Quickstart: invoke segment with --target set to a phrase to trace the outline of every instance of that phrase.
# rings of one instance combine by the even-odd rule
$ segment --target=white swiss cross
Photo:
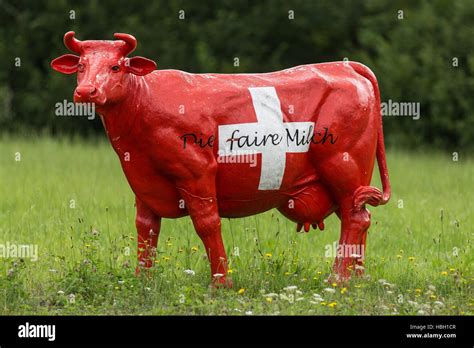
[[[304,132],[309,132],[314,123],[312,122],[283,122],[283,116],[280,103],[276,91],[274,87],[256,87],[254,88],[248,88],[250,92],[257,119],[257,123],[246,123],[226,125],[219,126],[219,152],[220,156],[232,156],[244,154],[250,154],[261,153],[262,161],[259,185],[258,190],[276,190],[280,188],[285,171],[286,161],[286,153],[303,153],[308,151],[309,147],[309,143],[299,144],[293,141],[288,141],[287,134],[295,134],[295,131]],[[243,146],[236,148],[235,144],[231,151],[231,142],[237,140],[234,138],[246,138],[250,139],[257,140],[257,144],[251,141]],[[281,141],[277,144],[270,139],[269,136],[280,137]],[[263,145],[259,144],[264,137],[267,137],[267,142]]]

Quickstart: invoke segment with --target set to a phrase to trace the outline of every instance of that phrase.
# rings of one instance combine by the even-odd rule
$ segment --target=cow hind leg
[[[363,265],[365,254],[367,232],[370,225],[370,213],[363,204],[362,208],[355,205],[353,197],[348,197],[340,206],[339,215],[341,222],[341,233],[336,257],[333,269],[336,279],[340,281],[344,281],[349,279],[354,270],[359,275],[363,273]]]
[[[320,164],[319,169],[328,187],[334,194],[334,198],[338,206],[337,214],[341,221],[341,233],[335,261],[333,268],[335,278],[343,281],[349,279],[354,270],[358,276],[363,273],[363,267],[366,249],[366,238],[368,229],[370,225],[370,213],[366,208],[366,204],[376,206],[380,204],[382,200],[382,194],[380,190],[374,187],[370,186],[370,174],[374,163],[370,161],[356,160],[350,157],[348,161],[340,161],[336,156]],[[327,168],[338,168],[338,175],[333,175]]]

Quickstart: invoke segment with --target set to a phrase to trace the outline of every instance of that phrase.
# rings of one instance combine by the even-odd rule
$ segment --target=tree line
[[[138,38],[138,49],[133,53],[156,60],[159,69],[178,69],[196,73],[203,72],[241,73],[274,71],[302,64],[346,60],[360,61],[370,67],[377,76],[383,102],[400,107],[410,105],[418,109],[419,115],[384,115],[384,127],[388,146],[417,148],[427,146],[456,151],[474,148],[474,2],[466,0],[400,1],[381,0],[353,1],[270,0],[266,1],[232,0],[185,1],[181,0],[159,1],[75,1],[59,0],[29,1],[0,0],[0,129],[4,132],[45,132],[52,135],[67,134],[94,135],[103,130],[98,119],[55,117],[54,110],[56,103],[71,99],[76,77],[66,77],[55,72],[49,66],[51,60],[67,51],[62,42],[64,33],[73,29],[79,39],[113,39],[113,32],[128,32]]]

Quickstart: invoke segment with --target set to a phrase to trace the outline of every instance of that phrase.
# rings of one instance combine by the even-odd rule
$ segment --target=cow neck
[[[108,106],[98,109],[100,115],[107,134],[112,144],[113,145],[120,140],[124,140],[130,136],[133,131],[136,124],[136,121],[139,116],[143,98],[146,90],[143,86],[144,82],[142,77],[129,74],[129,84],[127,88],[128,92],[124,100],[119,103]]]

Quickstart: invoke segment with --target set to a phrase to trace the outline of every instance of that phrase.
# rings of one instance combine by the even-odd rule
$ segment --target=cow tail
[[[391,194],[391,190],[386,158],[383,129],[381,108],[380,93],[377,80],[374,74],[369,68],[362,64],[354,62],[350,62],[351,67],[359,74],[369,80],[372,84],[376,100],[376,111],[378,115],[378,126],[377,143],[376,154],[383,191],[382,197],[378,203],[381,204],[385,204],[389,201]]]

